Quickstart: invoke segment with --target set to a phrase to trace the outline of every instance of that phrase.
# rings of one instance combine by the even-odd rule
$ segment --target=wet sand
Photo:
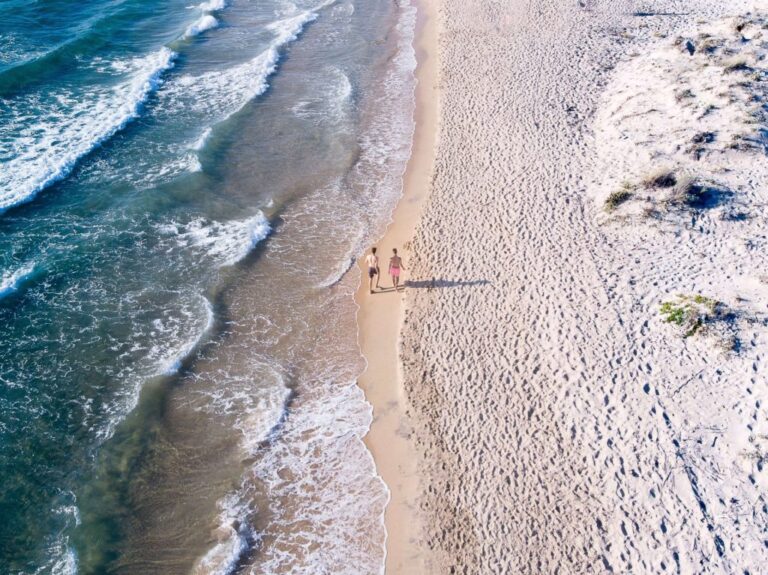
[[[437,0],[420,0],[415,47],[418,61],[415,118],[416,123],[411,157],[404,178],[403,194],[385,234],[377,243],[381,269],[380,288],[373,295],[368,292],[368,278],[363,257],[360,261],[361,285],[357,292],[359,337],[362,352],[367,361],[367,368],[358,381],[373,409],[373,422],[365,441],[374,456],[378,472],[390,490],[390,499],[385,512],[387,573],[423,573],[424,567],[420,518],[418,506],[419,481],[416,454],[407,415],[407,400],[403,386],[399,357],[399,334],[403,324],[406,292],[413,288],[403,287],[409,278],[409,243],[428,193],[433,170],[436,130],[438,118],[437,55]],[[407,269],[401,277],[401,291],[395,294],[387,269],[392,248],[397,248]]]

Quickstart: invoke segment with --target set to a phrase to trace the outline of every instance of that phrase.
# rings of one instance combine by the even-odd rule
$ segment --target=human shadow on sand
[[[408,280],[403,284],[407,288],[428,289],[437,288],[444,288],[467,287],[487,285],[491,283],[489,280],[453,280],[432,278],[428,280]]]

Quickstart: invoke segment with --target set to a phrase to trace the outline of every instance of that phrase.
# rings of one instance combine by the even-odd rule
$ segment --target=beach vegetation
[[[642,212],[642,216],[647,219],[659,219],[661,216],[661,214],[656,207],[652,205],[648,205],[643,207]]]
[[[684,174],[678,178],[678,180],[664,201],[665,207],[670,208],[709,209],[718,206],[728,197],[732,195],[731,191],[722,188],[714,184],[699,180],[695,175],[689,174]]]
[[[708,54],[712,54],[722,47],[723,43],[721,40],[714,38],[708,38],[704,40],[700,46],[700,49],[704,52]]]
[[[745,124],[764,124],[768,123],[768,110],[761,105],[754,105],[746,111],[746,115],[744,120]]]
[[[736,209],[729,209],[723,211],[720,216],[720,221],[741,222],[745,221],[751,218],[751,215],[748,211]]]
[[[727,147],[732,150],[745,151],[749,151],[755,148],[754,143],[748,134],[734,134],[732,137],[730,142]]]
[[[696,50],[696,46],[692,40],[681,36],[677,36],[673,44],[682,50],[681,51],[693,56]]]
[[[661,302],[660,313],[666,323],[670,323],[679,327],[684,338],[692,337],[698,333],[707,325],[724,317],[723,312],[723,303],[700,294],[686,295],[677,295],[677,300]]]
[[[620,205],[629,200],[632,196],[632,192],[625,187],[610,193],[605,202],[604,206],[607,212],[613,211]]]
[[[687,88],[685,89],[677,90],[674,95],[676,102],[681,103],[688,100],[695,98],[695,95],[691,89]]]
[[[698,132],[691,138],[691,142],[697,144],[707,144],[711,143],[715,140],[716,134],[713,132]]]
[[[690,154],[693,159],[698,160],[702,157],[706,150],[706,146],[716,140],[716,133],[712,132],[697,132],[691,139],[691,143],[686,151]]]
[[[748,21],[740,18],[736,18],[733,23],[732,28],[734,34],[740,35],[749,23]]]
[[[705,146],[698,144],[692,144],[687,150],[691,157],[696,160],[700,160],[704,154],[706,150]]]
[[[723,68],[725,73],[733,73],[741,71],[745,71],[750,70],[749,61],[747,57],[743,55],[738,55],[723,61]]]
[[[703,110],[701,114],[699,115],[698,119],[701,119],[718,109],[717,105],[712,104],[708,104]]]
[[[647,189],[662,188],[668,188],[673,186],[678,182],[673,169],[666,167],[659,167],[651,171],[641,178],[641,185]]]
[[[675,184],[672,188],[671,192],[666,199],[665,203],[677,207],[690,205],[695,202],[699,194],[700,186],[694,176],[690,174],[684,174],[676,180]]]

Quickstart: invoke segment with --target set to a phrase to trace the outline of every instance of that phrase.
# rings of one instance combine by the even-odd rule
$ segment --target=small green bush
[[[691,296],[685,295],[679,295],[676,301],[665,301],[660,304],[660,313],[666,323],[671,323],[683,329],[683,337],[687,338],[695,335],[708,323],[713,321],[721,316],[719,312],[720,302],[699,294]]]
[[[611,211],[615,210],[618,206],[629,200],[632,196],[632,192],[624,188],[610,193],[608,197],[605,202],[605,208],[607,211]]]

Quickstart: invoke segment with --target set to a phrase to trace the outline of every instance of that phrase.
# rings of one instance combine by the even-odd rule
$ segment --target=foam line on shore
[[[374,417],[365,441],[375,461],[377,472],[388,488],[388,501],[382,520],[386,529],[384,573],[424,572],[424,554],[417,544],[421,533],[421,519],[415,497],[418,492],[417,455],[410,437],[411,421],[407,414],[408,401],[404,391],[399,356],[399,335],[404,318],[403,297],[389,291],[369,294],[364,262],[360,260],[362,281],[355,298],[358,304],[358,340],[367,364],[366,371],[359,377],[359,383],[373,409]],[[437,1],[423,0],[416,4],[418,11],[414,22],[404,21],[399,25],[415,27],[414,48],[408,55],[415,58],[414,128],[410,143],[407,168],[402,178],[402,194],[385,234],[377,242],[382,260],[386,263],[391,247],[405,247],[414,231],[428,193],[433,164],[439,100],[436,88],[437,28]],[[388,286],[385,272],[380,285]],[[408,259],[407,249],[403,254]]]

